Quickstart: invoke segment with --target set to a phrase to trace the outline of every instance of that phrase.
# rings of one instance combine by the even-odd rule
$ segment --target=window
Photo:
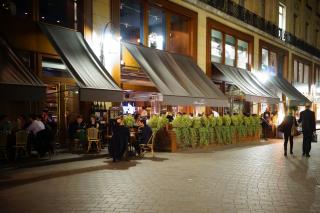
[[[300,59],[294,59],[294,64],[293,62],[294,69],[294,73],[293,81],[294,83],[298,83],[309,84],[310,68],[310,63],[304,60]]]
[[[6,0],[0,0],[0,14],[2,11],[6,13],[14,16],[18,16],[24,18],[31,18],[32,13],[32,9],[31,1],[27,0],[12,0],[10,1]]]
[[[120,0],[120,34],[123,41],[127,41],[133,43],[139,43],[149,47],[162,50],[166,49],[172,52],[188,55],[195,55],[196,45],[193,41],[196,37],[196,24],[195,20],[197,16],[197,13],[170,2],[168,1],[164,1],[161,7],[151,1],[139,0]]]
[[[293,82],[298,82],[298,63],[295,59],[294,61],[294,73]]]
[[[238,40],[238,46],[237,55],[238,53],[237,67],[244,69],[247,69],[248,63],[248,56],[249,58],[248,51],[248,42],[242,41],[243,40]]]
[[[225,38],[225,64],[227,65],[234,66],[235,64],[235,41],[236,41],[234,37],[229,35],[226,35]]]
[[[283,36],[286,29],[286,8],[284,4],[280,3],[279,4],[279,12],[278,10],[279,15],[278,20],[279,18],[278,23],[279,28],[283,29],[282,30],[282,35],[279,35],[283,38],[285,36]]]
[[[277,55],[276,53],[271,51],[270,54],[269,68],[269,72],[273,75],[276,75],[277,73]]]
[[[308,42],[308,37],[309,33],[308,35],[309,28],[309,24],[310,23],[306,22],[305,27],[305,41]]]
[[[211,61],[213,62],[222,63],[222,33],[216,30],[211,29]]]
[[[170,22],[170,30],[169,37],[170,35],[169,44],[169,48],[172,52],[181,53],[186,53],[190,52],[190,20],[188,17],[182,16],[176,14],[172,14]]]
[[[309,82],[309,66],[305,64],[304,65],[304,72],[303,83],[304,83],[308,84]]]
[[[239,0],[239,6],[240,4],[243,8],[245,5],[245,0]]]
[[[156,7],[151,7],[149,12],[148,21],[148,33],[149,31],[148,40],[148,47],[150,47],[162,50],[166,47],[165,46],[166,32],[165,33],[166,28],[165,13],[160,9]]]
[[[293,33],[296,37],[297,33],[297,21],[298,17],[295,13],[294,15],[293,24]]]
[[[314,81],[317,86],[319,86],[320,84],[320,67],[319,66],[315,66],[315,75],[314,73],[315,77],[315,80]]]
[[[264,18],[265,18],[265,0],[261,0],[260,7],[260,16]]]
[[[268,72],[269,62],[269,51],[266,49],[262,48],[262,57],[261,70],[264,71]]]
[[[42,0],[40,1],[39,2],[39,15],[40,15],[39,19],[43,22],[44,22],[74,29],[77,29],[78,14],[77,7],[78,7],[77,0]]]
[[[134,43],[143,43],[143,30],[142,25],[143,19],[143,15],[141,11],[141,7],[140,0],[121,0],[120,13],[120,33],[123,40],[128,41]]]

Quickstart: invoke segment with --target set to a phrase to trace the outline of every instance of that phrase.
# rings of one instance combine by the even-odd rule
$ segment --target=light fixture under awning
[[[128,43],[123,43],[140,66],[154,84],[163,97],[163,102],[172,105],[198,105],[222,107],[229,107],[228,99],[205,74],[196,63],[193,62],[191,58],[185,56],[151,48],[149,48]]]
[[[246,100],[251,102],[270,103],[270,104],[275,103],[279,103],[280,99],[274,94],[270,92],[268,88],[261,83],[251,72],[238,68],[226,65],[219,64],[217,63],[213,63],[214,66],[220,71],[223,76],[224,77],[218,76],[217,79],[222,79],[225,81],[230,82],[235,85],[245,94],[245,98]],[[216,76],[218,75],[213,75]]]
[[[0,38],[0,97],[0,101],[37,101],[45,98],[45,87],[41,80],[29,70],[17,56],[13,51],[8,44],[4,39]]]
[[[76,81],[80,89],[80,101],[112,101],[119,102],[123,100],[123,92],[115,82],[96,56],[85,40],[80,32],[57,26],[40,23],[40,26],[42,30],[47,36],[64,63],[66,65],[67,69]]]

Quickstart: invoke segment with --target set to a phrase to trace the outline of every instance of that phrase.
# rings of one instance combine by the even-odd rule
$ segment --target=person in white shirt
[[[40,117],[32,115],[30,118],[31,120],[31,124],[29,125],[27,129],[28,131],[33,133],[34,136],[36,136],[38,132],[45,129],[45,125],[43,123],[40,119]]]

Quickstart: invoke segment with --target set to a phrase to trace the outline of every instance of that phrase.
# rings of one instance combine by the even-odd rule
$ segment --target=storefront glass
[[[266,49],[262,48],[262,59],[261,70],[267,72],[268,70],[269,62],[268,64],[269,60],[269,51]]]
[[[237,55],[238,53],[237,67],[244,69],[247,69],[248,61],[248,43],[244,41],[240,40],[238,40],[238,50]]]
[[[31,7],[32,9],[31,1],[27,0],[10,0],[12,1],[4,0],[0,0],[0,8],[1,8],[0,12],[3,11],[10,14],[10,15],[22,17],[20,18],[31,18],[32,16],[31,11],[32,13]]]
[[[120,13],[120,32],[122,39],[122,40],[131,42],[132,43],[138,43],[143,42],[143,29],[142,25],[143,21],[143,14],[141,11],[141,7],[140,0],[121,0]]]
[[[309,83],[309,66],[305,64],[304,67],[304,74],[303,83]]]
[[[303,76],[304,78],[303,69],[303,64],[301,63],[299,63],[298,68],[298,81],[299,83],[303,83]]]
[[[233,36],[227,35],[225,37],[225,64],[227,65],[234,66],[235,64],[235,38]]]
[[[170,51],[183,54],[190,52],[190,19],[186,17],[175,14],[171,16],[170,25],[170,30],[169,47]]]
[[[220,63],[222,62],[222,33],[216,30],[211,30],[211,62],[215,62]]]
[[[73,0],[40,0],[39,3],[39,12],[40,18],[39,16],[40,21],[65,27],[75,29],[77,29],[77,23],[79,19],[77,10],[78,6],[78,2]]]
[[[150,9],[148,19],[148,30],[149,34],[148,37],[148,47],[154,48],[162,50],[165,48],[166,30],[165,32],[166,27],[165,14],[161,9],[154,7],[150,7]]]
[[[298,63],[295,59],[294,64],[294,79],[293,77],[294,82],[298,82]]]
[[[277,54],[274,52],[270,52],[270,64],[269,68],[270,74],[275,75],[277,74]]]

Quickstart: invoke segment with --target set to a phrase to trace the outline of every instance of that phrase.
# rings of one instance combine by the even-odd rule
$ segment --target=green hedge
[[[260,117],[254,116],[247,117],[239,115],[234,116],[212,117],[214,116],[205,117],[201,117],[191,118],[186,115],[178,116],[173,120],[172,124],[175,131],[177,139],[180,145],[186,147],[190,146],[205,145],[209,144],[215,141],[220,144],[229,144],[233,142],[233,139],[236,133],[240,136],[252,136],[261,131]]]

